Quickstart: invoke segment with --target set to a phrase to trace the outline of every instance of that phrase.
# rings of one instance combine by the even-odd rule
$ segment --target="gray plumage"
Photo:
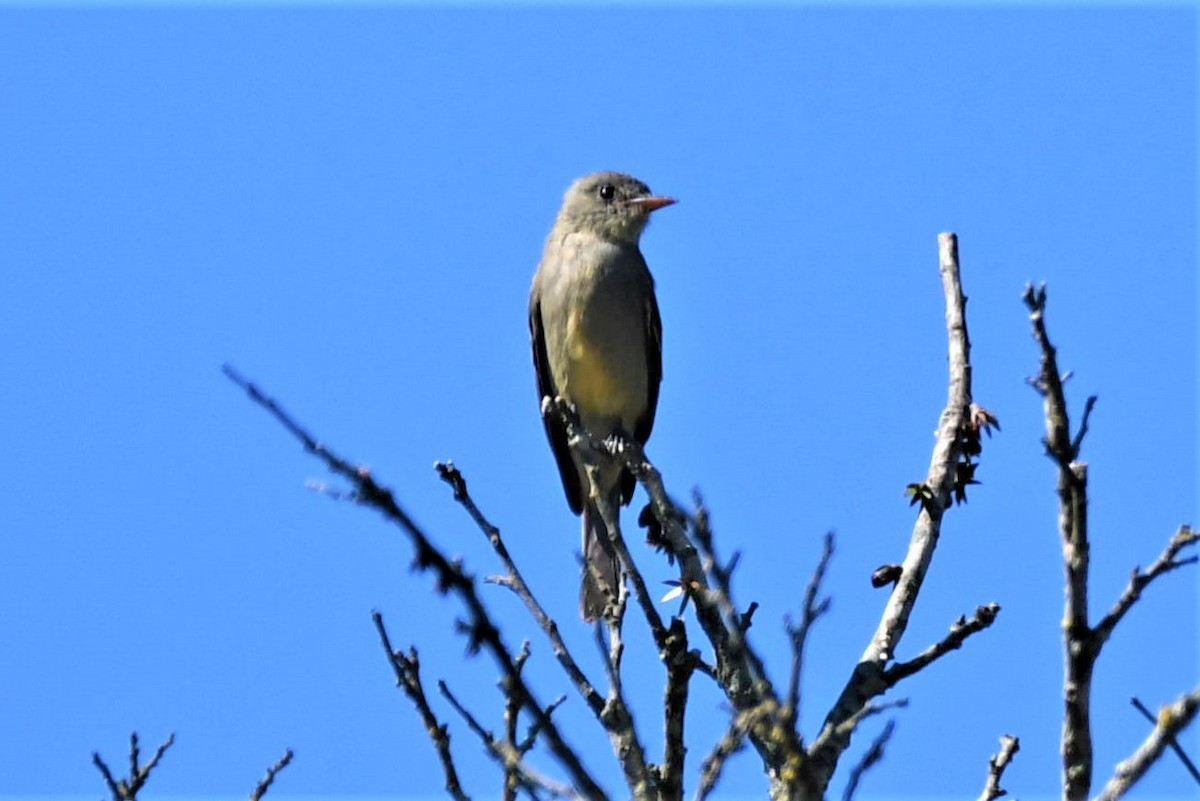
[[[661,376],[661,326],[652,277],[637,244],[653,210],[674,203],[674,199],[652,195],[647,185],[630,176],[613,172],[600,172],[579,179],[569,188],[544,247],[542,259],[535,274],[530,297],[529,320],[539,396],[561,397],[575,406],[586,429],[600,438],[619,433],[645,444],[653,426]],[[608,542],[601,515],[589,496],[588,477],[558,425],[546,420],[546,428],[570,508],[583,518],[583,558],[595,566],[605,586],[597,586],[585,564],[580,611],[590,621],[603,614],[607,593],[616,593],[620,565]],[[631,499],[635,483],[632,476],[614,463],[600,467],[597,491],[609,499],[614,513]]]

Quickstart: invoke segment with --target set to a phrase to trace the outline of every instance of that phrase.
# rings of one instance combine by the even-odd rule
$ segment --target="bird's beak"
[[[663,196],[647,196],[628,200],[627,203],[645,210],[648,213],[673,204],[677,202],[675,198]]]

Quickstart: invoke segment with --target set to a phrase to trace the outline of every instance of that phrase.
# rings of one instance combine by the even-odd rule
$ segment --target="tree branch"
[[[357,501],[376,509],[405,532],[413,546],[415,566],[422,571],[431,570],[436,574],[438,592],[455,594],[466,608],[469,620],[459,627],[468,636],[468,647],[473,652],[483,649],[489,652],[501,671],[501,679],[535,720],[540,720],[548,748],[567,772],[579,793],[589,798],[604,798],[605,794],[559,731],[515,667],[513,655],[501,638],[497,628],[479,597],[474,578],[466,573],[458,562],[446,557],[398,504],[390,490],[377,483],[366,468],[354,465],[334,453],[305,430],[255,385],[227,365],[222,370],[228,378],[247,392],[251,400],[265,409],[303,444],[305,450],[322,460],[330,470],[354,484]]]
[[[1092,681],[1096,660],[1116,626],[1141,596],[1142,591],[1156,578],[1179,567],[1197,562],[1196,557],[1178,559],[1180,550],[1197,542],[1197,535],[1186,526],[1180,528],[1148,571],[1144,574],[1135,568],[1123,594],[1095,627],[1090,626],[1088,607],[1090,548],[1087,522],[1087,465],[1078,459],[1096,397],[1087,398],[1078,432],[1072,436],[1060,369],[1055,349],[1048,336],[1045,323],[1047,296],[1044,284],[1036,288],[1027,284],[1023,296],[1041,356],[1039,375],[1030,382],[1043,398],[1046,430],[1043,445],[1058,467],[1059,531],[1063,554],[1065,593],[1063,629],[1066,668],[1064,679],[1064,714],[1061,740],[1064,796],[1068,801],[1083,801],[1090,793],[1094,769],[1090,709]]]
[[[450,737],[447,726],[439,722],[429,703],[420,678],[420,663],[416,648],[410,647],[407,655],[393,648],[379,611],[372,611],[372,618],[384,649],[395,673],[397,686],[401,688],[414,704],[425,726],[426,732],[434,746],[443,770],[446,791],[458,801],[469,801],[469,797],[463,789],[455,766],[450,748]]]
[[[785,628],[791,641],[792,661],[785,704],[787,714],[793,729],[800,716],[800,682],[803,665],[803,655],[809,631],[818,618],[827,612],[830,607],[831,599],[826,597],[817,602],[818,594],[834,550],[834,541],[832,532],[827,532],[823,540],[822,553],[806,588],[802,603],[800,624],[794,625],[789,621],[785,621]]]
[[[1095,801],[1116,801],[1130,789],[1161,756],[1166,747],[1173,743],[1180,732],[1189,725],[1200,709],[1200,687],[1178,698],[1169,705],[1162,707],[1159,711],[1154,729],[1134,754],[1118,765],[1113,776],[1097,797]]]
[[[539,790],[549,792],[553,797],[572,798],[580,798],[570,787],[556,782],[541,774],[528,765],[523,758],[523,754],[506,741],[497,737],[480,723],[452,692],[444,681],[438,680],[438,691],[462,718],[470,730],[479,737],[489,755],[501,765],[507,788],[514,785],[523,789],[535,798]]]
[[[284,769],[293,759],[294,753],[289,747],[280,759],[268,768],[266,773],[262,780],[259,781],[251,795],[249,797],[249,801],[261,801],[261,799],[272,785],[278,773]]]
[[[145,784],[151,773],[174,742],[174,732],[170,733],[167,738],[156,750],[150,761],[144,765],[140,765],[140,747],[137,732],[132,732],[130,738],[130,768],[128,778],[116,780],[98,752],[93,752],[93,763],[103,776],[114,801],[135,801],[137,794]]]
[[[589,708],[598,719],[604,707],[604,699],[579,666],[562,637],[557,623],[545,610],[535,596],[509,552],[503,540],[499,529],[488,521],[469,494],[465,477],[452,462],[436,462],[435,468],[440,478],[452,487],[455,499],[468,513],[486,537],[505,568],[506,576],[502,583],[518,596],[546,635],[556,659]]]
[[[991,801],[1007,795],[1007,791],[1000,787],[1002,776],[1008,765],[1019,750],[1019,738],[1007,734],[1000,737],[1000,751],[994,756],[989,759],[989,768],[984,790],[977,801]]]
[[[942,640],[928,648],[916,657],[905,662],[894,664],[885,671],[884,678],[889,687],[893,686],[901,680],[917,672],[951,651],[959,648],[968,637],[989,627],[994,621],[1001,609],[996,602],[978,607],[970,619],[961,616],[952,625],[949,632]]]
[[[824,791],[842,753],[849,745],[853,726],[847,726],[873,698],[889,688],[884,671],[888,662],[892,660],[905,631],[938,541],[942,516],[952,503],[959,478],[959,466],[966,460],[964,432],[970,430],[972,415],[970,345],[965,315],[966,300],[960,278],[957,239],[951,232],[939,236],[940,272],[945,299],[949,370],[948,400],[939,422],[929,470],[923,485],[924,495],[900,574],[874,634],[836,703],[827,715],[821,732],[808,751],[820,790]]]
[[[863,774],[882,759],[886,743],[890,740],[895,728],[895,719],[887,721],[882,731],[874,739],[862,757],[850,770],[847,785],[843,794],[843,801],[852,801],[857,788]]]
[[[1181,550],[1200,541],[1200,534],[1184,524],[1172,537],[1164,550],[1146,572],[1142,573],[1135,567],[1131,575],[1129,583],[1118,600],[1112,608],[1096,626],[1094,634],[1097,652],[1109,638],[1118,623],[1139,599],[1143,590],[1158,577],[1183,566],[1197,563],[1199,557],[1195,555],[1181,559],[1177,558]]]
[[[544,398],[543,413],[562,425],[572,446],[589,461],[588,451],[615,458],[641,482],[650,497],[654,516],[662,528],[661,544],[679,564],[681,573],[680,583],[695,607],[697,620],[713,648],[717,682],[737,713],[770,708],[778,714],[782,706],[761,669],[761,663],[749,648],[744,636],[743,616],[736,615],[728,593],[728,570],[721,567],[711,551],[711,536],[702,506],[694,518],[690,518],[666,495],[659,472],[647,459],[641,445],[633,440],[623,440],[618,447],[610,448],[590,435],[582,425],[574,410],[560,398]],[[785,762],[803,757],[794,737],[782,739],[773,736],[784,731],[779,727],[764,725],[746,733],[766,762],[782,775]],[[605,504],[599,506],[610,532],[618,532],[612,541],[635,586],[637,596],[652,630],[662,624],[648,592],[637,585],[640,577],[612,515],[604,512]],[[666,629],[662,627],[662,634],[654,634],[662,657]],[[685,525],[690,520],[694,523],[696,542],[688,536]]]
[[[1200,785],[1200,771],[1188,756],[1183,750],[1176,740],[1173,738],[1169,740],[1168,745],[1180,760],[1193,779]],[[1145,706],[1137,697],[1131,697],[1131,703],[1150,723],[1155,724],[1157,719]]]
[[[1088,579],[1090,555],[1087,526],[1087,465],[1077,460],[1086,426],[1082,426],[1077,436],[1072,438],[1062,379],[1055,350],[1047,334],[1045,323],[1046,292],[1044,284],[1037,289],[1027,284],[1022,298],[1030,312],[1033,334],[1041,353],[1040,371],[1032,386],[1043,396],[1046,431],[1043,443],[1047,453],[1058,465],[1059,532],[1062,545],[1065,581],[1065,596],[1063,628],[1066,665],[1064,680],[1064,716],[1061,740],[1064,798],[1068,801],[1081,801],[1087,797],[1092,782],[1093,748],[1090,724],[1091,680],[1098,649],[1088,622]],[[1095,398],[1090,397],[1084,409],[1089,413],[1094,406]]]

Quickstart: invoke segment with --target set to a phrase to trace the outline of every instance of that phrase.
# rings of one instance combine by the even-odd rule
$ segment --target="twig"
[[[1145,573],[1134,567],[1128,585],[1112,608],[1096,626],[1094,635],[1097,641],[1097,649],[1106,642],[1119,622],[1139,599],[1143,590],[1158,577],[1180,567],[1196,563],[1200,557],[1195,555],[1181,559],[1177,558],[1182,549],[1200,542],[1200,533],[1185,525],[1180,527],[1170,540],[1164,550]]]
[[[452,462],[436,462],[435,468],[442,479],[454,489],[454,498],[468,513],[486,537],[504,566],[507,575],[504,585],[510,589],[520,598],[545,634],[560,665],[593,714],[598,718],[603,710],[604,699],[580,668],[560,634],[557,623],[545,610],[532,591],[509,552],[503,540],[499,529],[488,521],[469,494],[465,477]]]
[[[864,719],[881,713],[889,709],[906,707],[909,702],[906,697],[882,703],[869,702],[855,712],[855,714],[840,723],[836,729],[823,729],[810,747],[810,752],[816,752],[829,747],[829,742],[839,738],[844,738],[848,740],[850,736]]]
[[[1140,747],[1127,759],[1118,765],[1113,776],[1097,797],[1095,801],[1116,801],[1130,789],[1160,757],[1165,748],[1176,739],[1179,733],[1190,724],[1200,708],[1200,687],[1185,694],[1172,703],[1160,709],[1156,719],[1156,726]]]
[[[536,771],[525,762],[522,754],[503,739],[495,737],[493,733],[485,728],[452,692],[444,681],[438,680],[439,692],[461,716],[468,726],[480,739],[484,745],[486,752],[502,766],[506,780],[514,782],[531,795],[536,798],[538,791],[546,791],[556,798],[581,798],[570,787],[554,781]]]
[[[924,483],[928,496],[922,503],[900,574],[874,634],[836,703],[827,715],[820,733],[808,750],[822,793],[833,773],[840,755],[849,745],[853,726],[847,726],[873,698],[889,688],[884,673],[885,666],[891,661],[904,634],[939,538],[942,516],[952,503],[958,479],[958,466],[963,456],[963,431],[971,422],[971,384],[970,345],[965,315],[966,300],[960,281],[957,239],[951,232],[939,235],[940,272],[945,299],[949,370],[948,400],[939,422],[929,470]]]
[[[144,765],[139,764],[140,756],[139,737],[134,731],[130,737],[130,772],[127,778],[118,780],[114,778],[109,768],[97,752],[93,752],[93,763],[103,776],[114,801],[135,801],[137,794],[145,784],[151,772],[158,764],[165,753],[174,744],[174,732],[170,733],[167,738],[156,750],[149,762]]]
[[[748,731],[756,728],[769,713],[765,708],[748,710],[735,716],[729,727],[702,762],[695,801],[704,801],[715,789],[719,781],[725,762],[732,756],[742,750]]]
[[[595,443],[581,423],[573,437],[568,429],[568,440],[574,449],[584,455],[589,488],[593,501],[601,516],[612,546],[634,588],[634,595],[652,633],[656,646],[661,650],[666,637],[666,627],[658,611],[655,599],[650,595],[640,570],[635,563],[620,528],[617,511],[599,489],[597,478],[601,460],[610,460],[619,455],[626,445],[624,441],[616,449],[610,449],[604,442]]]
[[[681,799],[683,792],[683,775],[686,750],[684,739],[684,722],[690,687],[690,680],[698,660],[688,649],[687,630],[682,619],[676,617],[672,621],[663,654],[667,674],[664,690],[664,732],[663,759],[658,778],[660,797],[664,799]]]
[[[881,732],[876,736],[867,750],[859,761],[850,769],[847,785],[843,794],[843,801],[852,801],[862,776],[868,769],[878,763],[884,755],[884,747],[894,732],[896,720],[892,719],[887,722]]]
[[[688,536],[684,524],[689,518],[665,492],[660,473],[647,459],[641,445],[634,440],[627,440],[610,452],[638,479],[650,497],[654,515],[662,527],[662,544],[681,568],[681,583],[695,607],[697,620],[714,650],[713,675],[733,707],[738,713],[766,708],[781,709],[769,683],[755,665],[755,658],[744,645],[744,631],[724,614],[732,605],[715,581],[709,582],[707,566],[714,565]],[[560,399],[544,398],[542,414],[553,417],[564,428],[573,448],[600,450],[604,445],[590,436],[571,407]],[[773,727],[765,726],[761,730],[747,733],[767,764],[781,768],[788,757],[784,745],[767,737]],[[658,614],[648,594],[643,599],[639,588],[636,593],[652,631]],[[622,537],[616,536],[613,544],[624,562],[628,555]],[[696,519],[697,541],[708,530]],[[661,652],[665,628],[656,637]],[[605,517],[606,525],[615,530],[615,521]],[[637,589],[636,570],[629,572]]]
[[[249,801],[259,801],[265,795],[275,780],[277,774],[289,764],[293,758],[294,754],[292,750],[288,748],[280,759],[268,768],[266,773],[262,780],[259,781],[251,795],[249,797]]]
[[[1000,782],[1004,772],[1015,755],[1019,750],[1019,738],[1007,734],[1000,737],[1000,749],[998,753],[989,759],[989,768],[984,790],[979,797],[978,801],[991,801],[1007,795],[1007,791],[1000,787]]]
[[[1168,740],[1167,746],[1171,748],[1183,764],[1185,768],[1196,782],[1200,785],[1200,771],[1184,751],[1177,741],[1173,737]],[[1131,697],[1131,703],[1151,724],[1156,724],[1157,720],[1154,716],[1137,697]]]
[[[905,662],[896,663],[886,670],[884,676],[888,685],[893,686],[901,680],[919,671],[949,652],[958,649],[968,637],[989,627],[994,621],[1001,609],[996,602],[978,607],[970,619],[961,616],[952,625],[948,634],[940,641],[931,646],[914,658]]]
[[[790,621],[785,621],[785,626],[791,642],[792,654],[792,662],[785,705],[794,727],[800,716],[800,681],[802,673],[804,651],[809,631],[816,620],[827,612],[831,604],[829,596],[817,601],[817,597],[829,563],[834,551],[834,540],[832,532],[827,532],[823,540],[822,552],[804,593],[799,624],[793,626]]]
[[[605,794],[583,764],[579,756],[565,741],[556,724],[547,717],[545,709],[516,670],[513,655],[500,637],[499,631],[479,597],[474,578],[466,573],[458,563],[446,557],[398,504],[390,490],[376,482],[367,469],[352,464],[334,453],[312,436],[255,385],[227,365],[222,370],[228,378],[247,392],[251,400],[265,409],[304,445],[305,449],[323,461],[330,470],[348,480],[355,486],[359,501],[376,509],[405,532],[413,546],[415,566],[422,571],[431,570],[435,573],[439,592],[456,594],[466,608],[469,620],[460,627],[468,636],[468,647],[473,652],[482,649],[488,651],[501,670],[502,679],[534,718],[545,718],[542,723],[547,747],[571,777],[572,784],[587,798],[603,798]]]
[[[518,751],[517,732],[521,708],[519,701],[511,694],[506,694],[504,700],[504,740],[514,751],[523,755],[525,751]],[[517,786],[514,773],[506,766],[503,778],[501,796],[504,801],[512,801],[516,798]],[[516,656],[514,663],[518,672],[522,671],[531,654],[529,640],[524,640]]]
[[[458,801],[469,801],[469,797],[463,789],[455,766],[450,748],[450,737],[447,726],[439,722],[428,702],[420,676],[420,663],[416,648],[410,647],[407,655],[393,648],[379,611],[373,611],[372,618],[389,661],[393,668],[397,684],[414,704],[425,726],[426,732],[433,744],[443,769],[446,791]]]

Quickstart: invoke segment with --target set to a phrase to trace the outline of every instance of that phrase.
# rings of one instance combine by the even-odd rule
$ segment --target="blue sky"
[[[375,515],[305,489],[324,470],[219,374],[226,361],[262,385],[320,437],[394,487],[407,510],[478,575],[498,570],[494,557],[431,468],[435,459],[454,459],[592,672],[599,673],[588,629],[576,622],[578,522],[567,509],[538,417],[525,317],[529,280],[565,186],[601,167],[628,171],[682,202],[657,214],[643,241],[664,316],[664,383],[650,453],[676,497],[704,491],[723,552],[744,551],[735,587],[741,603],[760,602],[753,634],[778,682],[787,675],[787,643],[778,622],[796,607],[826,529],[838,542],[825,589],[835,601],[810,640],[803,725],[810,738],[866,644],[886,597],[868,586],[870,569],[903,556],[913,519],[902,489],[924,476],[946,389],[945,336],[935,237],[959,233],[978,401],[1001,417],[967,504],[952,513],[900,655],[910,658],[982,602],[1003,606],[995,626],[891,695],[909,697],[883,764],[866,776],[860,798],[973,797],[1003,732],[1023,742],[1004,786],[1026,800],[1057,794],[1062,598],[1053,465],[1041,454],[1041,402],[1024,382],[1038,364],[1020,294],[1026,280],[1049,282],[1049,321],[1077,416],[1087,393],[1100,395],[1083,456],[1091,465],[1094,614],[1115,600],[1133,566],[1150,564],[1179,523],[1197,521],[1196,9],[1179,5],[1144,9],[1003,7],[272,9],[0,10],[0,364],[6,452],[0,522],[5,578],[0,584],[0,796],[100,795],[92,750],[121,766],[131,729],[149,746],[176,730],[178,742],[150,786],[153,796],[243,797],[286,746],[297,754],[271,795],[440,797],[435,756],[408,701],[396,690],[369,619],[380,608],[397,644],[417,644],[429,683],[443,676],[485,721],[500,725],[494,666],[464,653],[454,600],[430,596],[430,578],[409,573],[410,547]],[[1102,780],[1146,735],[1129,695],[1157,707],[1198,682],[1198,573],[1192,568],[1153,585],[1102,654],[1095,681],[1096,775]],[[532,668],[547,698],[569,690],[545,643],[504,589],[487,588],[510,643],[532,638]],[[693,770],[728,720],[720,697],[699,681],[688,720]],[[442,705],[475,797],[494,797],[498,784],[477,742]],[[1195,787],[1173,757],[1147,777],[1138,797],[1186,797]],[[561,712],[579,747],[607,765],[609,750],[574,697]],[[730,764],[721,797],[763,797],[756,758],[746,753]],[[638,656],[629,689],[652,710],[662,682],[651,656]],[[637,553],[651,579],[671,576],[648,550]],[[853,742],[850,763],[884,722],[874,719]],[[639,718],[656,752],[654,715]]]

